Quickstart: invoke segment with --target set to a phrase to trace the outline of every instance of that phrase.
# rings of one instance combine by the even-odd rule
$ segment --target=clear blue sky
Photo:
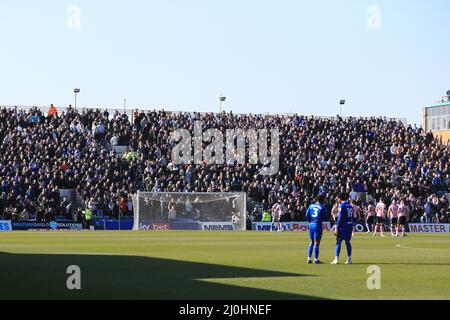
[[[289,0],[148,0],[144,1],[80,0],[1,0],[0,8],[0,105],[67,105],[73,102],[73,89],[78,86],[82,91],[79,97],[79,105],[121,107],[126,97],[129,106],[156,108],[165,106],[169,110],[217,111],[219,94],[229,97],[225,109],[237,112],[257,113],[264,112],[296,112],[309,115],[336,115],[338,108],[337,102],[341,97],[349,100],[343,115],[382,115],[408,118],[410,122],[421,123],[421,107],[440,98],[450,87],[450,0],[319,0],[311,1]],[[80,30],[70,30],[67,26],[69,5],[78,5],[81,10]],[[367,25],[369,5],[376,5],[381,11],[380,30],[370,30]]]

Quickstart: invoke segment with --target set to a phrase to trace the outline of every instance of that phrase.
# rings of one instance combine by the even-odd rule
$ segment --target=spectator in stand
[[[127,198],[123,197],[122,196],[120,203],[120,215],[123,216],[127,215],[128,211],[128,205]]]
[[[432,218],[435,214],[436,210],[435,206],[433,202],[433,197],[431,196],[429,197],[428,198],[426,203],[424,206],[424,213],[422,217],[421,218],[421,222],[424,223],[431,223],[431,220]]]
[[[127,211],[129,215],[133,215],[133,204],[131,196],[129,194],[127,201]],[[176,220],[176,216],[175,214],[175,218]],[[173,208],[174,210],[174,207]]]
[[[358,196],[358,191],[357,193],[354,187],[350,193],[350,199],[351,201],[355,201],[357,200],[359,195]]]
[[[57,116],[58,112],[56,107],[52,104],[51,105],[48,111],[48,115],[51,117]]]
[[[270,212],[271,211],[265,210],[264,211],[262,217],[262,222],[268,223],[272,222],[272,216]]]
[[[177,218],[177,213],[175,209],[174,205],[170,205],[169,207],[168,218],[169,222],[172,222],[176,220]]]
[[[84,223],[85,229],[89,230],[90,229],[93,216],[93,212],[88,208],[86,210],[82,212],[82,214],[84,218]]]
[[[447,217],[447,213],[450,208],[449,204],[449,200],[447,196],[448,195],[443,195],[439,200],[438,202],[439,220],[444,223],[446,223],[448,219]]]

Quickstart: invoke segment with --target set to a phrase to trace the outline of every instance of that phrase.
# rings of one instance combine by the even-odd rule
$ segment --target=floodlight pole
[[[346,102],[346,100],[340,100],[340,103],[339,116],[342,117],[342,109]]]
[[[221,95],[219,98],[219,105],[220,113],[222,113],[223,109],[223,102],[227,101],[226,100],[226,97],[225,97]]]
[[[79,92],[80,94],[80,89],[74,89],[75,101],[74,107],[76,111],[77,105],[77,96]]]

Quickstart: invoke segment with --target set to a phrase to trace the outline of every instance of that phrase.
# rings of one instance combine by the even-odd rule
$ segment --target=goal
[[[246,193],[161,193],[139,192],[133,196],[134,212],[134,225],[133,230],[193,230],[216,231],[237,231],[246,229]]]

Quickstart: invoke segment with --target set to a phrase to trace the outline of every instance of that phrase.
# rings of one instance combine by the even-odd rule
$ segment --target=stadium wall
[[[449,144],[450,142],[450,131],[436,131],[438,132],[433,132],[434,136],[442,141],[443,144]]]
[[[423,108],[423,127],[427,132],[431,131],[435,137],[443,144],[450,144],[450,102],[443,102],[434,105]]]

